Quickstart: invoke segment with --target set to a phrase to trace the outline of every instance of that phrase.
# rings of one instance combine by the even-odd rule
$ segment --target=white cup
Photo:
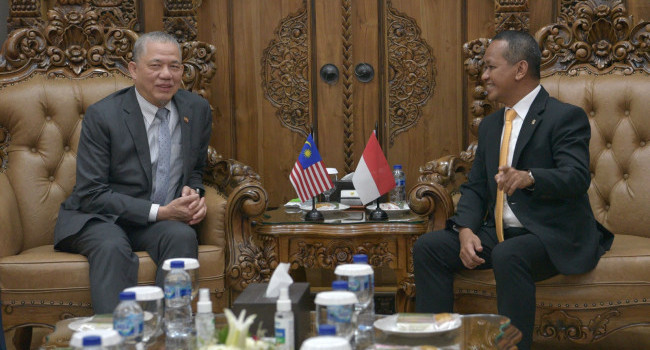
[[[349,341],[354,335],[356,326],[355,305],[359,301],[354,293],[347,291],[326,291],[317,294],[315,300],[316,308],[315,329],[319,329],[319,326],[323,324],[333,324],[336,328],[336,335],[344,338]]]

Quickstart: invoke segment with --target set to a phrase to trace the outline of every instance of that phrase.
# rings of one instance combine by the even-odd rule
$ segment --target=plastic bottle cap
[[[368,263],[368,256],[365,254],[357,254],[353,255],[353,263]]]
[[[199,291],[199,300],[197,303],[197,313],[212,313],[212,303],[210,299],[210,292],[208,288],[200,288]]]
[[[393,166],[393,169],[402,169],[402,165],[398,164],[397,164]]]
[[[123,301],[124,300],[136,300],[136,296],[135,292],[129,291],[121,291],[119,295],[119,300]]]
[[[318,332],[319,336],[321,336],[332,335],[332,336],[336,335],[336,329],[335,325],[329,324],[321,324],[320,326],[319,324]]]
[[[79,348],[83,347],[83,339],[88,336],[99,336],[101,340],[101,345],[105,347],[115,346],[122,343],[122,338],[116,330],[112,329],[99,329],[95,330],[90,330],[75,332],[72,336],[69,346]]]
[[[184,269],[188,270],[195,269],[199,268],[200,265],[197,259],[191,258],[171,258],[173,259],[168,259],[163,262],[163,270],[170,271],[171,269],[171,262],[174,261],[183,261],[184,265]]]
[[[137,286],[135,287],[131,287],[124,290],[124,291],[133,292],[135,293],[135,300],[140,301],[148,301],[159,300],[164,298],[164,294],[163,290],[159,287],[155,286]]]
[[[316,296],[315,301],[316,304],[327,306],[334,305],[348,305],[358,303],[358,299],[354,293],[349,291],[327,291],[323,292],[319,292]]]
[[[337,266],[335,270],[335,274],[339,276],[356,276],[373,275],[374,272],[371,266],[367,264],[362,264],[359,263],[355,264],[345,264]]]
[[[101,337],[96,335],[88,335],[82,338],[82,344],[85,348],[85,346],[97,346],[102,344],[101,341]]]
[[[288,288],[284,287],[280,289],[280,295],[276,303],[277,311],[291,311],[291,301],[288,294]]]
[[[328,349],[337,350],[350,350],[352,349],[348,341],[342,337],[328,336],[316,336],[308,339],[304,341],[300,349],[301,350],[330,350]]]
[[[348,282],[343,280],[337,280],[332,282],[332,290],[340,290],[347,291],[348,289]]]

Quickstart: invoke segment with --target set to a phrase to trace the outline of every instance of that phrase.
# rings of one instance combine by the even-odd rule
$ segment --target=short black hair
[[[499,40],[507,42],[508,48],[504,54],[504,57],[509,64],[514,64],[524,59],[528,64],[528,69],[532,77],[540,79],[541,52],[538,44],[532,35],[526,32],[513,30],[507,30],[499,33],[491,40],[494,41]]]

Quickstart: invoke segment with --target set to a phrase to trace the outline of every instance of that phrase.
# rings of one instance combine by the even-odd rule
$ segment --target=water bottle
[[[294,342],[295,338],[294,333],[294,316],[291,310],[291,301],[288,295],[288,288],[284,287],[280,289],[280,295],[276,303],[277,311],[276,311],[274,320],[276,348],[278,350],[294,350]]]
[[[335,336],[336,334],[336,328],[334,325],[330,324],[323,324],[318,326],[318,335],[321,336]]]
[[[85,336],[82,340],[82,349],[85,350],[102,350],[102,346],[101,337],[96,335],[87,335],[89,336]]]
[[[406,202],[406,190],[405,183],[406,179],[405,174],[402,169],[402,166],[398,164],[393,166],[393,174],[395,181],[395,187],[390,191],[389,200],[393,203],[397,205],[403,209]]]
[[[174,260],[170,263],[171,271],[164,279],[165,307],[166,349],[189,349],[193,348],[192,334],[192,311],[190,302],[192,289],[191,288],[191,279],[188,273],[184,269],[184,262],[181,260]]]
[[[355,305],[355,312],[357,324],[355,331],[355,343],[356,347],[361,348],[371,345],[374,341],[374,331],[373,327],[374,321],[374,272],[372,268],[368,263],[367,255],[363,254],[358,254],[353,256],[353,264],[346,264],[337,266],[335,270],[335,274],[348,282],[348,289],[356,294],[358,301]]]
[[[199,300],[197,303],[197,312],[195,318],[195,324],[197,336],[197,346],[200,350],[209,346],[216,345],[215,330],[215,324],[214,315],[212,312],[212,304],[209,293],[209,289],[205,288],[201,288],[199,291]]]
[[[113,316],[113,326],[118,332],[123,339],[124,348],[134,348],[142,339],[144,318],[142,309],[136,301],[136,296],[134,292],[128,291],[124,291],[119,294],[120,302],[114,311]]]
[[[348,282],[343,280],[337,280],[332,282],[332,290],[335,291],[340,290],[344,291],[348,291]]]

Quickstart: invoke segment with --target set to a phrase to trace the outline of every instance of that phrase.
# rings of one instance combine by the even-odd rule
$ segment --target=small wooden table
[[[274,252],[279,262],[289,262],[291,266],[290,270],[294,279],[304,278],[304,269],[328,270],[331,275],[338,264],[351,263],[353,254],[366,254],[373,268],[388,268],[395,273],[394,285],[386,287],[376,286],[376,292],[386,291],[396,292],[396,308],[398,312],[413,310],[412,300],[415,294],[413,272],[412,247],[417,238],[426,231],[427,219],[409,212],[390,216],[388,221],[366,221],[366,211],[345,211],[327,214],[323,222],[304,222],[304,212],[288,211],[285,207],[267,211],[256,227],[256,235],[262,242],[265,252]],[[318,286],[311,291],[318,291]]]

